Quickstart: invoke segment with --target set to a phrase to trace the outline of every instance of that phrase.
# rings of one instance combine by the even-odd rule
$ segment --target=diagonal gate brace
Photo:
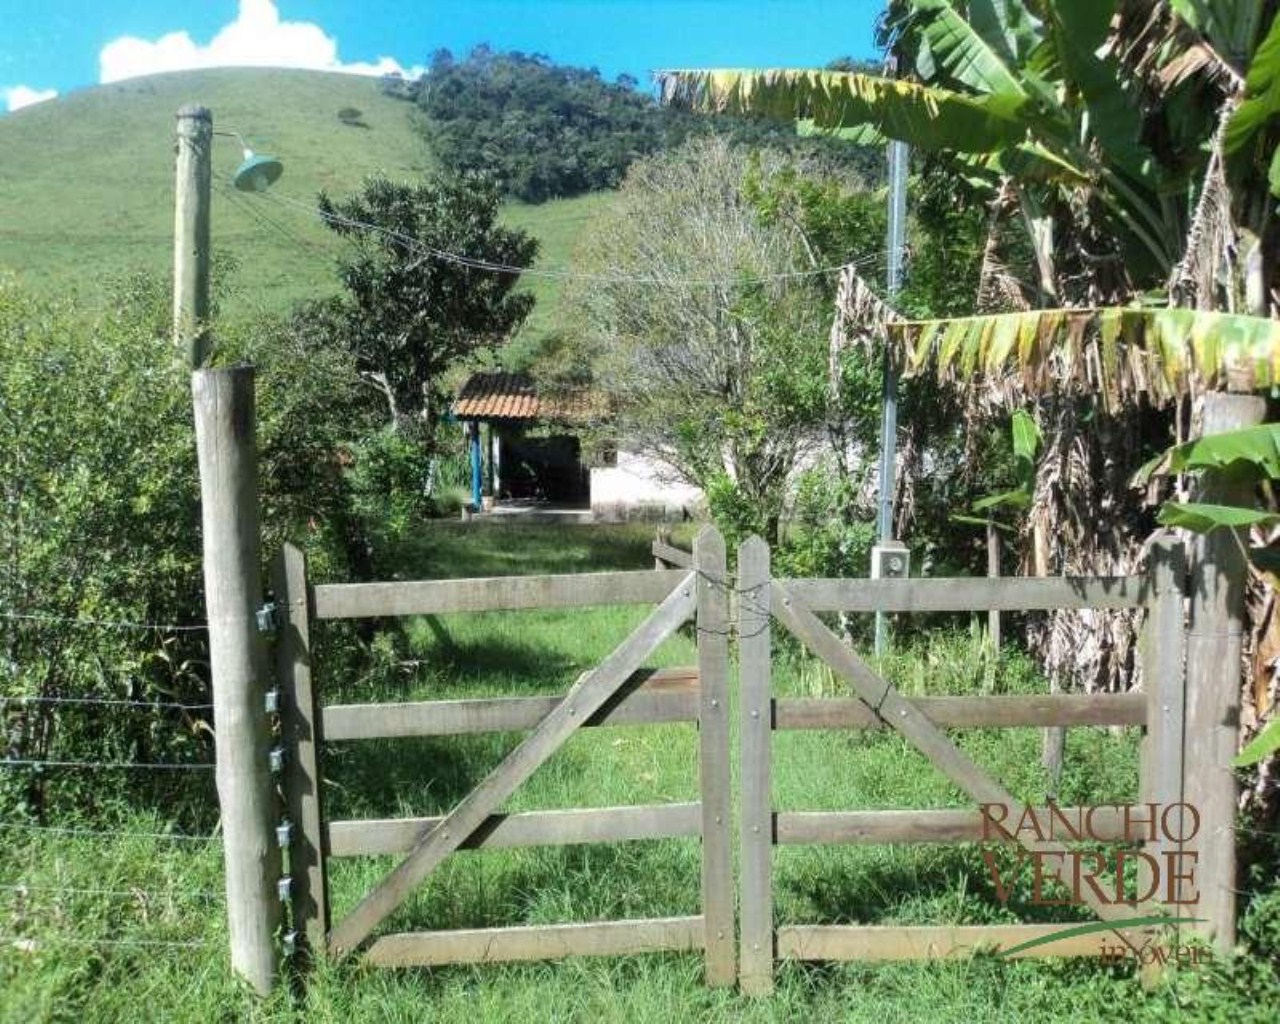
[[[772,613],[779,621],[832,669],[852,684],[857,694],[879,718],[898,732],[922,753],[951,781],[979,804],[1003,804],[1009,808],[1011,817],[1020,816],[1024,808],[995,779],[962,751],[929,718],[901,696],[891,684],[868,666],[802,602],[775,579],[771,585]],[[1092,910],[1105,922],[1132,916],[1126,909],[1098,900],[1093,893],[1080,893]],[[1068,851],[1063,844],[1022,835],[1019,831],[1017,839],[1027,851],[1063,856],[1064,865]],[[1043,865],[1046,873],[1062,881],[1063,870],[1047,859]],[[1132,949],[1133,944],[1121,928],[1115,932]]]
[[[329,935],[329,948],[336,958],[348,956],[435,869],[485,823],[489,816],[619,690],[660,644],[695,613],[695,573],[690,573],[671,593],[609,657],[572,687],[564,699],[505,759],[443,819],[420,838],[404,861],[382,880]]]

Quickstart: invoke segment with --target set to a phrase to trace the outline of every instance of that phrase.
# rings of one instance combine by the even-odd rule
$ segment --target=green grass
[[[1000,962],[988,957],[944,963],[782,966],[776,996],[758,1001],[702,986],[699,956],[669,955],[423,971],[377,971],[350,965],[321,968],[300,994],[283,993],[256,1008],[228,975],[221,904],[204,894],[219,888],[218,846],[143,839],[99,840],[16,833],[0,847],[0,885],[27,882],[26,895],[0,890],[0,934],[200,942],[200,950],[59,945],[0,948],[0,1020],[223,1020],[875,1021],[1271,1020],[1280,982],[1262,955],[1179,974],[1154,993],[1144,993],[1127,971],[1081,962]],[[643,608],[452,615],[409,620],[361,645],[339,624],[317,627],[315,668],[328,700],[371,701],[560,692],[584,669],[597,663],[645,615]],[[695,913],[698,905],[699,850],[694,840],[458,853],[382,927],[390,929],[472,927]],[[976,847],[785,847],[774,855],[777,918],[785,922],[974,923],[1045,918],[1020,895],[1010,909],[996,901]],[[779,733],[775,746],[775,804],[782,809],[963,806],[960,794],[893,733]],[[696,731],[688,725],[585,730],[519,789],[508,810],[696,799]],[[447,809],[519,741],[515,735],[329,745],[326,770],[329,811],[335,817],[434,813]],[[403,575],[461,576],[648,567],[648,527],[468,526],[430,523],[402,553]],[[994,665],[977,656],[967,635],[948,632],[888,659],[885,671],[910,692],[1033,692],[1044,685],[1025,659],[1014,654]],[[1134,795],[1135,736],[1082,728],[1070,730],[1063,800],[1125,800]],[[965,749],[1025,800],[1044,794],[1036,730],[974,730],[956,734]],[[807,656],[778,641],[774,673],[779,694],[833,695],[847,692]],[[349,909],[394,863],[388,858],[331,861],[335,913]],[[1244,930],[1256,943],[1280,936],[1280,898],[1273,879],[1261,886]],[[682,632],[659,649],[654,664],[688,664],[695,657],[692,639]],[[36,886],[137,891],[134,897],[50,893]],[[137,832],[164,831],[164,819],[140,815],[122,823]]]
[[[229,181],[242,156],[236,140],[214,139],[213,248],[237,264],[225,276],[224,316],[238,318],[263,311],[284,312],[297,300],[334,294],[338,289],[332,262],[343,244],[311,215],[281,201],[311,202],[321,188],[339,196],[357,188],[365,177],[376,172],[411,180],[432,167],[432,158],[412,125],[413,105],[381,95],[376,80],[357,76],[297,70],[221,69],[157,75],[78,91],[0,118],[0,268],[45,294],[75,295],[90,308],[103,304],[114,280],[139,271],[168,275],[172,262],[174,114],[183,103],[200,102],[213,109],[216,129],[239,131],[257,149],[282,158],[286,174],[266,197],[247,197],[230,188]],[[534,207],[512,204],[505,217],[543,239],[542,266],[565,266],[579,231],[606,197],[592,196]],[[529,281],[541,304],[529,329],[533,335],[555,324],[555,282]],[[362,111],[364,128],[339,121],[336,112],[349,106]]]

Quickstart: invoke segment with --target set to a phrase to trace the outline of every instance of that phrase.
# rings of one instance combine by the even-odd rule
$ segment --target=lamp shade
[[[280,178],[283,172],[283,166],[280,160],[271,156],[254,154],[251,150],[245,149],[245,158],[234,174],[233,183],[236,189],[248,192],[259,192],[264,191]]]

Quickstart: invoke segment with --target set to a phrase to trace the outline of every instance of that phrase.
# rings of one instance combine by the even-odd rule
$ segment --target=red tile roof
[[[586,391],[540,395],[532,378],[527,374],[495,372],[474,374],[464,384],[453,406],[453,415],[460,420],[538,420],[583,421],[591,418],[594,408],[600,404],[597,397]]]

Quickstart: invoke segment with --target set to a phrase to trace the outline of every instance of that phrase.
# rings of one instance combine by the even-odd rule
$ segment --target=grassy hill
[[[300,298],[330,294],[337,289],[331,261],[343,243],[304,210],[289,203],[309,203],[322,188],[338,196],[357,187],[365,176],[379,171],[398,178],[413,178],[432,167],[431,156],[412,125],[413,105],[381,95],[375,79],[338,74],[289,70],[223,69],[159,75],[88,89],[0,117],[0,267],[41,291],[76,295],[89,305],[101,301],[112,279],[141,269],[167,274],[172,256],[174,114],[183,103],[199,102],[213,109],[215,129],[240,131],[253,147],[281,158],[286,174],[265,198],[244,196],[230,188],[230,177],[242,157],[235,139],[214,139],[213,251],[233,257],[223,315],[237,317],[261,310],[281,311]],[[542,265],[564,265],[577,236],[603,198],[592,196],[534,207],[510,206],[508,220],[543,239]],[[539,333],[554,321],[555,281],[529,280],[541,303],[530,329]],[[336,115],[346,107],[361,111],[360,127],[345,123]]]

